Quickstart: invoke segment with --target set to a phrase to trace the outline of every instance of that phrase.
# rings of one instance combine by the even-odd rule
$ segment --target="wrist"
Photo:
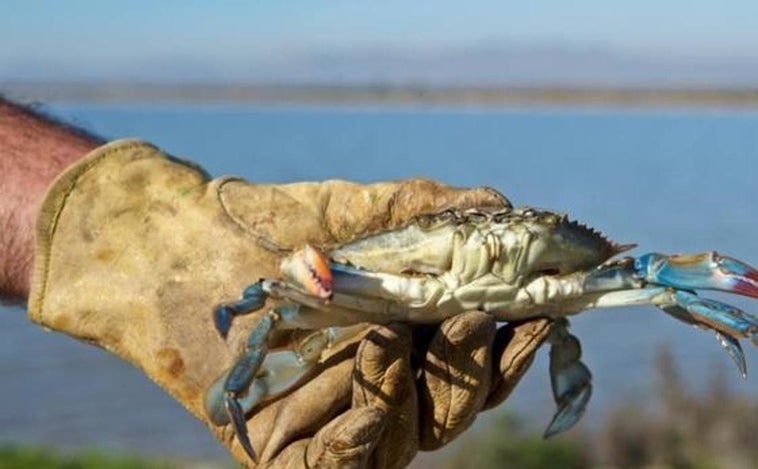
[[[34,227],[38,208],[49,185],[64,169],[101,143],[98,139],[27,109],[4,100],[0,98],[0,243],[0,299],[23,301],[28,294],[31,281],[32,263],[34,248]]]

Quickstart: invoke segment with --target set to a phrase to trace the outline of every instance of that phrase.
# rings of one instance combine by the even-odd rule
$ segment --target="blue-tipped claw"
[[[697,323],[724,334],[733,338],[747,338],[758,344],[758,318],[751,315],[733,306],[718,301],[700,297],[692,293],[684,291],[675,291],[672,296],[677,305],[685,309]]]
[[[738,340],[719,331],[714,331],[716,337],[720,344],[730,357],[737,367],[743,379],[747,379],[747,371],[746,362],[742,348]]]
[[[673,317],[688,324],[701,328],[712,330],[715,334],[716,339],[732,360],[738,369],[743,379],[747,378],[747,371],[746,362],[743,350],[738,340],[731,335],[718,330],[709,324],[700,320],[693,314],[688,311],[685,307],[678,304],[662,305],[661,309]],[[687,295],[696,296],[691,294]],[[698,300],[701,299],[694,297]],[[680,299],[684,296],[683,294]]]
[[[742,262],[728,256],[723,256],[715,252],[709,252],[701,254],[668,256],[655,253],[646,254],[637,258],[634,266],[638,276],[649,282],[678,289],[692,290],[703,289],[718,290],[758,298],[758,270]]]
[[[714,251],[700,254],[671,256],[652,253],[641,256],[635,260],[634,268],[637,276],[648,282],[675,289],[671,294],[674,304],[662,306],[663,310],[680,320],[713,330],[718,341],[736,365],[744,379],[747,374],[744,354],[738,338],[747,338],[758,346],[758,319],[736,307],[717,301],[700,297],[688,290],[698,290],[703,289],[718,290],[758,298],[758,270],[745,263],[728,256],[722,256]]]

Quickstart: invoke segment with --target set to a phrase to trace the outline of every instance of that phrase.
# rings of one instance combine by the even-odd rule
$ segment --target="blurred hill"
[[[391,105],[502,107],[556,106],[587,107],[671,107],[723,108],[753,110],[758,109],[758,88],[711,89],[707,88],[657,88],[525,87],[461,87],[384,85],[329,85],[309,84],[303,85],[145,84],[113,83],[0,83],[0,93],[22,102],[40,102],[63,101],[116,103],[142,102],[187,103],[240,103],[310,105]]]
[[[239,84],[316,85],[453,87],[626,88],[752,88],[758,84],[758,55],[742,52],[708,52],[668,49],[663,44],[658,50],[633,50],[579,43],[506,43],[494,41],[451,45],[393,47],[389,45],[294,49],[237,51],[233,60],[224,55],[213,56],[172,54],[164,55],[147,53],[139,58],[104,56],[85,62],[69,59],[6,58],[0,62],[0,83],[47,82],[202,84]]]
[[[0,64],[0,92],[25,101],[73,100],[78,101],[180,101],[210,102],[416,104],[517,106],[539,104],[557,105],[698,106],[758,107],[758,56],[742,53],[712,55],[665,49],[644,52],[584,44],[479,42],[445,47],[439,45],[422,47],[368,46],[320,49],[288,49],[242,53],[233,61],[219,57],[148,56],[139,59],[103,58],[83,66],[69,60],[56,61],[28,59],[3,60]]]

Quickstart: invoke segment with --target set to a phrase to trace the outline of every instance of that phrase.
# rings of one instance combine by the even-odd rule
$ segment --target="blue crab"
[[[758,271],[741,261],[713,252],[691,255],[667,255],[651,253],[636,257],[611,258],[636,246],[615,244],[599,232],[557,213],[529,208],[511,209],[450,211],[418,217],[399,229],[376,233],[323,252],[308,245],[283,259],[280,279],[262,279],[245,290],[240,300],[217,307],[214,318],[219,333],[225,338],[234,317],[261,309],[269,296],[281,302],[264,314],[252,331],[240,359],[207,391],[206,412],[216,425],[232,424],[241,445],[253,460],[257,459],[247,434],[245,416],[261,403],[296,387],[319,362],[323,352],[364,329],[365,323],[384,324],[393,322],[436,323],[463,312],[478,309],[493,315],[499,321],[512,321],[546,316],[554,321],[550,338],[550,376],[557,411],[545,432],[546,438],[566,430],[580,420],[592,391],[590,370],[581,361],[580,341],[569,333],[567,317],[588,309],[632,305],[654,305],[682,322],[712,331],[737,366],[742,377],[746,376],[745,359],[738,339],[747,338],[758,345],[758,319],[730,305],[698,296],[694,290],[720,290],[758,298]],[[268,339],[274,329],[314,329],[294,350],[268,350]]]

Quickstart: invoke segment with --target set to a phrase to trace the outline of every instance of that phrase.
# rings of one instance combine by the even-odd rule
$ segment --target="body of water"
[[[697,252],[714,249],[758,265],[758,113],[572,111],[568,110],[518,111],[352,109],[170,106],[108,106],[57,104],[50,108],[56,114],[110,138],[141,137],[178,156],[195,159],[215,175],[238,174],[258,183],[339,178],[364,182],[423,176],[460,186],[489,185],[505,193],[516,204],[558,209],[607,233],[614,241],[639,243],[636,252]],[[224,458],[224,454],[207,431],[141,374],[102,351],[41,330],[27,322],[21,309],[0,309],[0,376],[0,444],[12,442],[67,447],[97,447],[199,458]],[[646,402],[655,390],[653,366],[656,350],[669,345],[690,384],[701,387],[716,367],[725,367],[734,392],[758,394],[758,353],[746,349],[750,378],[743,382],[710,333],[699,332],[677,322],[651,307],[588,312],[573,319],[573,331],[583,340],[585,361],[594,372],[595,392],[583,425],[599,421],[610,406],[625,399]],[[547,423],[554,409],[549,388],[545,351],[509,403],[511,409],[542,425]],[[754,312],[758,304],[731,297],[730,302]]]

